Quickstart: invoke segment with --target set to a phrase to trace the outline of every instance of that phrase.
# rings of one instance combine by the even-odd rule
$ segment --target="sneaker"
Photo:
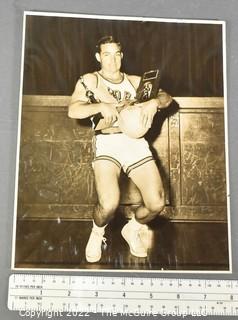
[[[146,225],[141,225],[141,227],[139,228],[133,228],[131,221],[130,221],[122,228],[121,233],[124,239],[125,239],[129,246],[131,254],[137,257],[139,257],[143,258],[147,257],[147,249],[144,242],[142,238],[142,234],[146,234],[145,233],[148,228]]]
[[[154,234],[152,230],[147,226],[149,225],[144,224],[140,230],[140,237],[142,242],[144,246],[147,250],[152,248],[154,243]]]
[[[104,231],[102,232],[99,231],[94,228],[93,227],[86,247],[85,252],[86,260],[91,263],[93,263],[98,261],[101,259],[102,251],[102,246],[106,247],[106,239],[104,236]]]

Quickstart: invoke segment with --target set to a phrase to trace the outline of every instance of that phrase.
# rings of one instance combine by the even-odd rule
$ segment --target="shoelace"
[[[99,232],[98,231],[93,229],[94,230],[92,230],[95,235],[100,238],[101,241],[102,239],[102,248],[104,251],[107,247],[107,242],[106,244],[107,239]]]
[[[140,227],[139,231],[138,229],[138,234],[140,235],[144,235],[142,234],[146,235],[148,232],[148,227],[146,225],[142,225],[144,226]]]
[[[102,237],[102,248],[104,251],[107,247],[106,239],[107,240],[105,237]]]
[[[139,233],[140,240],[145,248],[148,249],[151,247],[153,239],[153,232],[149,229],[147,225],[144,225],[144,226],[140,228]]]
[[[139,229],[134,231],[135,237],[135,241],[136,241],[140,240],[139,241],[143,246],[143,242],[141,237],[143,232],[145,231],[141,228]]]

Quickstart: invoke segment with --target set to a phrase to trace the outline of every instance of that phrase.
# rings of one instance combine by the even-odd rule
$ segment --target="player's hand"
[[[167,108],[169,106],[173,99],[169,94],[161,89],[160,88],[158,95],[157,94],[158,105],[159,109]]]
[[[157,110],[157,104],[156,100],[152,99],[150,100],[142,103],[136,104],[141,107],[140,120],[144,128],[150,128],[151,127],[154,116],[156,114]]]
[[[118,116],[118,112],[116,107],[120,106],[121,105],[110,103],[100,103],[100,111],[104,119],[106,125],[110,126],[111,125],[117,120]]]

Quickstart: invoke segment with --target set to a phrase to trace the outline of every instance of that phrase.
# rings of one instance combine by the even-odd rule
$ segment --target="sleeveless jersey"
[[[134,87],[130,81],[125,73],[123,73],[123,80],[119,83],[114,83],[104,78],[99,72],[98,72],[93,73],[97,76],[97,86],[93,91],[94,94],[96,99],[102,102],[109,103],[119,103],[125,101],[133,100],[134,99],[136,95],[136,91]],[[95,129],[95,127],[100,119],[101,118],[97,116],[93,116],[95,117],[92,117],[93,126]],[[113,123],[113,127],[118,126],[117,122]]]

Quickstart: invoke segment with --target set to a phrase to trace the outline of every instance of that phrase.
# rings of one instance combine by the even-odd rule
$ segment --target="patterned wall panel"
[[[18,213],[18,218],[75,219],[89,219],[92,215],[97,199],[91,162],[93,158],[93,151],[91,145],[93,134],[89,122],[68,119],[67,112],[68,96],[24,96],[22,112],[20,158],[19,164]],[[163,181],[166,193],[166,207],[163,214],[172,219],[209,220],[226,220],[226,188],[223,98],[176,98],[181,110],[168,116],[159,115],[147,137],[151,142],[152,147]],[[137,188],[126,176],[122,174],[120,183],[121,187],[121,208],[126,212],[130,212],[130,208],[135,209],[141,201],[141,196]]]
[[[180,113],[181,147],[181,170],[182,184],[181,188],[182,194],[182,205],[226,205],[226,187],[225,164],[224,131],[224,118],[222,113],[215,113],[202,112],[200,113]]]

